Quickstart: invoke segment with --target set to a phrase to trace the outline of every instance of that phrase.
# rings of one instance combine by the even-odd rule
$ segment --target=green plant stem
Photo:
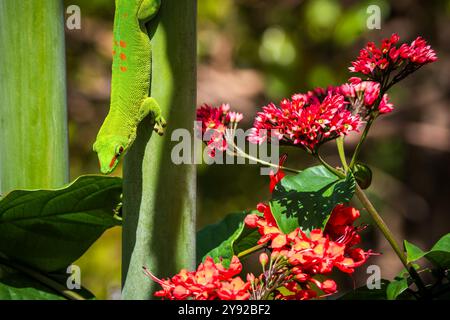
[[[64,286],[58,282],[48,277],[43,274],[28,267],[18,264],[6,259],[0,258],[0,261],[4,264],[23,273],[45,285],[50,288],[54,290],[65,297],[71,300],[87,300],[77,293],[73,291],[69,290]]]
[[[363,132],[361,136],[360,140],[357,145],[353,154],[349,167],[352,168],[355,164],[358,158],[361,148],[367,137],[369,131],[373,123],[376,118],[376,115],[372,116],[371,116],[367,123]]]
[[[124,159],[122,262],[122,299],[145,300],[154,298],[153,293],[160,288],[157,283],[148,280],[142,271],[142,267],[146,267],[154,274],[162,278],[178,273],[180,269],[195,269],[196,172],[193,164],[175,165],[170,154],[177,142],[170,139],[174,130],[185,129],[192,133],[195,113],[196,95],[196,22],[197,0],[164,0],[156,17],[148,24],[148,32],[151,36],[152,52],[151,96],[159,102],[164,116],[168,123],[164,136],[153,135],[151,119],[144,119],[138,127],[136,140]]]
[[[254,161],[260,164],[284,170],[293,173],[298,173],[302,171],[295,169],[271,163],[252,156],[246,153],[240,149],[237,145],[233,143],[233,147],[237,152],[236,156],[240,156],[247,159]]]
[[[379,214],[365,194],[361,188],[357,184],[355,191],[356,195],[362,204],[366,209],[373,220],[384,236],[390,244],[401,261],[404,266],[409,269],[407,261],[403,251],[395,240],[394,236]]]
[[[250,248],[241,252],[237,255],[239,259],[253,253],[265,247],[266,245],[266,243],[263,243]]]
[[[348,170],[348,166],[345,153],[344,138],[345,137],[340,137],[336,139],[336,141],[337,147],[340,159],[346,173]]]
[[[30,1],[1,0],[0,5],[0,132],[0,193],[3,195],[15,189],[30,189],[57,188],[67,183],[69,179],[68,142],[66,99],[66,83],[65,50],[63,1],[58,0]]]
[[[404,253],[401,249],[394,237],[394,236],[386,224],[367,197],[357,183],[356,185],[356,194],[359,199],[364,206],[368,211],[377,226],[383,234],[394,250],[397,255],[400,259],[402,263],[408,271],[416,284],[420,292],[424,297],[428,297],[428,291],[425,286],[416,270],[407,261],[406,257]],[[347,172],[348,168],[346,161],[344,142],[343,138],[337,138],[337,146],[340,158],[346,172]]]
[[[428,291],[425,286],[422,280],[412,265],[407,262],[407,259],[403,251],[398,244],[393,234],[372,204],[358,184],[356,186],[356,194],[358,198],[366,209],[377,226],[391,246],[412,278],[416,284],[423,297],[428,297]]]

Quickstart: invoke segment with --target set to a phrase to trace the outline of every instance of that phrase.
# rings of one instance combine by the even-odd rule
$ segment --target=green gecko
[[[162,136],[166,123],[161,114],[161,109],[155,99],[149,96],[151,81],[151,43],[145,24],[155,16],[159,9],[161,0],[116,0],[116,5],[114,21],[114,40],[110,110],[100,129],[93,147],[94,151],[98,154],[100,169],[103,174],[109,174],[116,168],[120,160],[133,143],[136,137],[137,126],[147,115],[151,114],[154,121],[154,130]]]

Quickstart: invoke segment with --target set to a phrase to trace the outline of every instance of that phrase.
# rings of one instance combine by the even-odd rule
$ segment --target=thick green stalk
[[[171,141],[172,130],[183,128],[193,132],[196,97],[196,0],[162,0],[162,5],[157,17],[149,26],[149,33],[154,34],[152,38],[152,85],[151,94],[160,104],[169,125],[163,137],[152,134],[152,126],[148,119],[143,121],[139,126],[137,139],[124,160],[123,239],[122,280],[123,284],[122,295],[123,299],[149,299],[159,286],[144,275],[141,267],[146,266],[153,274],[159,277],[171,276],[183,268],[193,269],[195,265],[195,167],[191,165],[175,165],[171,159],[171,151],[176,142]]]
[[[28,189],[60,187],[68,181],[68,146],[67,131],[65,57],[63,6],[61,0],[22,0],[0,0],[0,142],[1,146],[0,159],[0,193],[5,194],[13,189],[24,188]]]

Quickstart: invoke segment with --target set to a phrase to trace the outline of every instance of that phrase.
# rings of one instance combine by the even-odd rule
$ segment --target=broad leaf
[[[416,261],[424,257],[431,261],[435,265],[441,268],[446,269],[450,269],[450,233],[443,236],[430,250],[425,252],[421,250],[421,249],[405,240],[404,244],[407,255],[408,262]]]
[[[428,259],[436,265],[444,269],[450,269],[450,233],[443,236],[432,248],[426,255],[427,260]]]
[[[390,282],[388,286],[386,291],[387,299],[389,300],[393,300],[397,299],[397,297],[407,290],[409,286],[407,277],[397,277],[391,282]]]
[[[348,292],[339,298],[339,300],[384,300],[387,298],[386,291],[389,284],[389,280],[381,279],[380,284],[380,288],[378,289],[376,288],[370,289],[366,286],[360,287],[354,290]]]
[[[233,256],[256,245],[260,237],[257,229],[252,229],[245,226],[244,221],[245,216],[250,213],[258,213],[256,212],[248,212],[244,213],[238,213],[230,214],[217,224],[210,225],[201,230],[197,234],[197,261],[203,260],[208,256],[212,257],[217,262],[222,261],[224,266],[228,266]]]
[[[389,300],[402,299],[410,299],[411,295],[406,291],[413,282],[408,271],[406,269],[402,269],[398,275],[388,284],[386,292],[387,298]],[[416,271],[420,269],[420,266],[416,264],[412,264],[412,267],[416,269]]]
[[[288,233],[299,227],[304,231],[308,232],[316,228],[323,228],[328,220],[332,210],[336,205],[350,201],[354,193],[355,187],[355,178],[350,174],[344,179],[340,178],[321,165],[315,167],[309,168],[294,176],[286,176],[276,187],[273,193],[273,197],[270,203],[270,207],[278,225],[284,233]]]
[[[114,210],[120,201],[121,187],[121,179],[103,176],[84,176],[79,178],[67,187],[57,190],[13,191],[0,201],[0,252],[12,259],[47,272],[53,272],[64,268],[80,257],[101,235],[106,229],[120,224],[119,220],[114,216]]]
[[[410,263],[418,260],[423,257],[426,253],[416,246],[412,244],[405,240],[404,241],[404,246],[407,256],[407,262]]]
[[[6,265],[0,264],[0,300],[65,300],[68,299],[60,293],[38,281]],[[86,299],[93,299],[94,297],[90,292],[83,288],[74,291]],[[65,281],[69,275],[65,275],[65,277],[60,277],[60,281],[58,281],[61,285],[65,285]],[[57,281],[56,277],[51,278]]]

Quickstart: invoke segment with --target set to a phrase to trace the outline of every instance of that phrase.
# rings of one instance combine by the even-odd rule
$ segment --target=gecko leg
[[[154,17],[158,11],[161,5],[161,0],[143,0],[138,11],[138,19],[142,22],[146,23]]]
[[[156,100],[152,97],[148,97],[143,102],[139,111],[139,121],[143,120],[148,114],[152,114],[154,122],[154,131],[158,133],[159,135],[163,135],[164,131],[164,129],[167,125],[165,119],[163,118],[161,109],[159,105]]]

